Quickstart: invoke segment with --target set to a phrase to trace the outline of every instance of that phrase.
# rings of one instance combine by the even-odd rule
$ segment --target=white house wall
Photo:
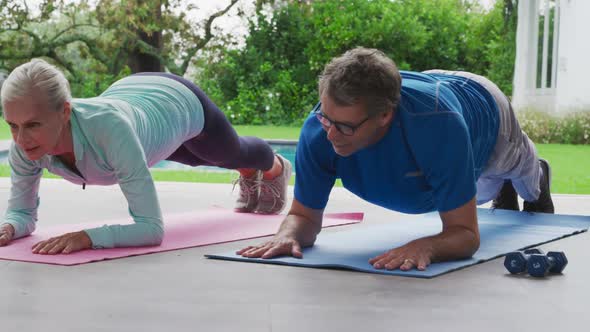
[[[513,88],[513,103],[516,109],[531,108],[551,112],[557,112],[561,113],[579,110],[590,110],[590,94],[587,81],[590,76],[590,0],[559,0],[559,16],[556,21],[559,25],[557,31],[557,54],[553,58],[557,58],[555,80],[550,88],[536,88],[537,64],[543,59],[537,59],[538,45],[538,13],[540,8],[544,6],[545,0],[520,0],[518,10],[517,49],[515,63],[515,74]]]
[[[560,5],[561,12],[558,57],[557,84],[556,97],[557,111],[563,111],[585,109],[590,110],[590,90],[589,86],[590,72],[590,0],[561,0]]]

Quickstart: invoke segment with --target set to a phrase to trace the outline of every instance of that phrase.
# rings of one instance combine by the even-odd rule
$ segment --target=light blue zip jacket
[[[131,76],[116,82],[97,98],[72,100],[71,126],[76,166],[80,174],[71,170],[55,156],[46,155],[36,161],[29,160],[21,149],[13,143],[9,153],[9,162],[11,169],[11,193],[4,221],[15,227],[15,238],[27,236],[35,230],[40,199],[38,195],[43,168],[73,183],[81,185],[110,185],[118,183],[128,202],[130,214],[135,223],[127,225],[109,225],[85,230],[91,239],[94,248],[106,248],[151,245],[160,245],[164,234],[161,212],[153,180],[148,168],[172,154],[182,143],[196,136],[202,131],[204,124],[203,108],[197,96],[181,83],[169,78],[158,76]]]

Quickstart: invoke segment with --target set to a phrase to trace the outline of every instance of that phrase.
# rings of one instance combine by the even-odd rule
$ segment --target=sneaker
[[[549,163],[543,159],[539,160],[542,171],[542,175],[540,179],[540,188],[541,192],[536,202],[524,202],[523,211],[530,212],[554,213],[554,207],[550,192],[551,176],[551,169]]]
[[[258,205],[255,211],[256,213],[265,214],[278,214],[286,207],[287,190],[291,174],[292,167],[290,162],[281,156],[277,154],[277,156],[282,165],[282,173],[273,179],[268,180],[262,179],[260,181],[260,193],[258,201]]]
[[[262,171],[257,170],[252,177],[247,178],[240,175],[238,179],[233,182],[234,190],[235,186],[239,184],[239,196],[236,202],[234,210],[235,212],[244,213],[253,212],[256,208],[258,204],[259,194],[259,183],[262,178]]]
[[[499,209],[519,211],[520,210],[518,201],[518,197],[516,192],[510,180],[505,180],[503,185],[497,197],[493,200],[492,205],[492,209]]]

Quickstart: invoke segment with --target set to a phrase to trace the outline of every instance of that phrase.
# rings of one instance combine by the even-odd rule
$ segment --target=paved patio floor
[[[541,246],[546,250],[557,249],[566,251],[570,262],[564,274],[540,280],[507,275],[500,258],[432,279],[418,279],[343,271],[242,263],[206,259],[202,255],[236,249],[259,240],[229,243],[68,267],[6,261],[0,261],[0,330],[5,331],[171,331],[399,331],[584,331],[590,326],[590,234],[585,233]],[[117,186],[81,188],[61,180],[43,179],[41,186],[40,224],[57,223],[75,223],[127,216],[127,205]],[[157,183],[162,208],[165,213],[185,212],[216,205],[232,208],[231,185],[167,183]],[[335,188],[328,211],[362,211],[366,213],[364,224],[325,229],[330,232],[394,220],[405,216],[366,203],[342,189]],[[590,215],[590,196],[554,195],[557,213]],[[0,209],[4,212],[10,186],[7,178],[0,179]]]

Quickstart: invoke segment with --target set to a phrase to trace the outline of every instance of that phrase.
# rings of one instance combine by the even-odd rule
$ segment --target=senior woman
[[[98,97],[85,99],[72,99],[67,80],[61,71],[44,61],[35,59],[14,69],[3,84],[1,92],[4,119],[10,127],[14,141],[10,148],[9,159],[11,170],[11,191],[7,210],[0,228],[0,247],[9,244],[12,240],[29,235],[35,230],[39,202],[38,191],[43,169],[81,186],[118,184],[126,197],[134,223],[127,225],[107,225],[66,234],[42,241],[33,246],[32,251],[39,254],[66,254],[85,249],[160,245],[164,234],[162,216],[153,180],[148,168],[161,160],[170,160],[193,166],[208,165],[238,170],[240,190],[235,211],[269,214],[279,213],[285,206],[286,190],[291,171],[290,162],[275,154],[266,142],[254,137],[239,137],[225,116],[197,86],[181,77],[165,73],[141,73],[124,78],[114,83]]]

